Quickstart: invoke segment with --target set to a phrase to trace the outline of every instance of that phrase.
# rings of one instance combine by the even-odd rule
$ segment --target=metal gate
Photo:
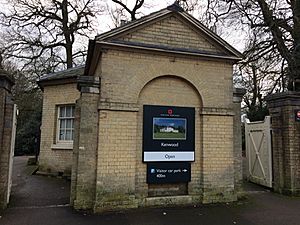
[[[16,134],[17,116],[17,109],[16,105],[14,105],[13,118],[12,128],[11,143],[10,158],[9,167],[8,184],[7,199],[7,203],[9,203],[10,196],[12,184],[12,174],[13,160],[14,154],[15,140]]]
[[[247,170],[247,178],[252,182],[268,187],[272,187],[272,165],[271,132],[271,121],[269,116],[267,116],[264,121],[258,122],[250,122],[247,118],[245,124],[245,134],[246,148]]]

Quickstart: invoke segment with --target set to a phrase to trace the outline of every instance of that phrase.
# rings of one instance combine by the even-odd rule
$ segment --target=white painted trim
[[[51,149],[55,149],[66,150],[73,150],[73,142],[69,142],[71,143],[61,143],[53,144],[51,145]]]
[[[75,120],[75,105],[73,102],[72,104],[68,104],[56,105],[57,108],[55,109],[57,110],[56,125],[56,143],[53,144],[56,145],[68,145],[72,144],[73,146],[73,140],[61,140],[59,139],[60,135],[60,121],[61,123],[60,116],[60,111],[62,107],[73,107],[74,105],[74,115],[73,120]],[[73,127],[73,131],[74,133],[74,129]],[[71,117],[70,118],[71,120]],[[74,127],[74,124],[73,125]],[[72,148],[73,150],[73,147]]]

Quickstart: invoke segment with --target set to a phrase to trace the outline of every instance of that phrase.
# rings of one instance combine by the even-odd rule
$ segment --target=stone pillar
[[[78,88],[80,89],[81,95],[79,101],[77,101],[76,109],[75,128],[74,153],[72,171],[71,194],[71,202],[75,209],[93,209],[95,200],[96,190],[97,159],[98,143],[98,128],[99,120],[98,105],[100,89],[100,85],[99,78],[95,78],[91,76],[81,76],[78,81]]]
[[[234,182],[234,156],[233,152],[234,148],[233,143],[233,121],[234,113],[231,108],[213,108],[203,107],[200,113],[203,126],[201,134],[203,146],[201,157],[201,170],[202,202],[206,203],[229,202],[238,200],[237,199]]]
[[[241,189],[242,181],[243,177],[242,166],[242,141],[241,120],[241,106],[242,98],[246,91],[245,89],[238,88],[234,88],[233,93],[233,109],[235,116],[234,114],[233,121],[233,125],[234,157],[234,176],[235,190],[238,191]]]
[[[6,208],[9,198],[8,194],[9,182],[9,171],[11,160],[10,162],[11,154],[11,144],[13,124],[13,118],[14,104],[12,100],[11,88],[14,83],[12,79],[8,75],[5,71],[0,68],[0,209]]]
[[[74,202],[76,198],[77,177],[78,169],[78,161],[79,145],[79,141],[80,121],[80,99],[76,100],[75,108],[74,121],[74,132],[73,151],[72,162],[71,181],[70,200],[70,204],[74,206]]]
[[[272,132],[273,166],[274,190],[280,193],[292,195],[300,195],[300,122],[295,121],[295,110],[300,108],[300,92],[287,92],[285,93],[281,93],[269,95],[266,99],[270,113],[272,124],[271,123]]]

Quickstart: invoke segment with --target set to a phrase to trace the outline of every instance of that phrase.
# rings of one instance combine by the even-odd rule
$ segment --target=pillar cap
[[[100,92],[100,79],[99,77],[89,76],[79,76],[77,80],[77,89],[82,93],[95,93],[99,94]]]
[[[241,103],[242,99],[242,98],[246,92],[246,89],[242,88],[233,88],[233,102],[237,103]]]
[[[0,68],[0,88],[3,88],[9,90],[7,91],[11,91],[12,86],[15,84],[13,77],[6,71],[2,68]]]
[[[271,94],[265,97],[265,101],[266,100],[269,107],[276,107],[292,105],[300,105],[300,92],[290,91],[286,92]]]

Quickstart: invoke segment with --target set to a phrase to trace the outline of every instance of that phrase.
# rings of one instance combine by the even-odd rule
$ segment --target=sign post
[[[191,179],[191,164],[195,159],[195,109],[190,107],[160,106],[144,105],[143,130],[143,162],[147,162],[147,183],[152,184],[179,183],[188,183]]]

